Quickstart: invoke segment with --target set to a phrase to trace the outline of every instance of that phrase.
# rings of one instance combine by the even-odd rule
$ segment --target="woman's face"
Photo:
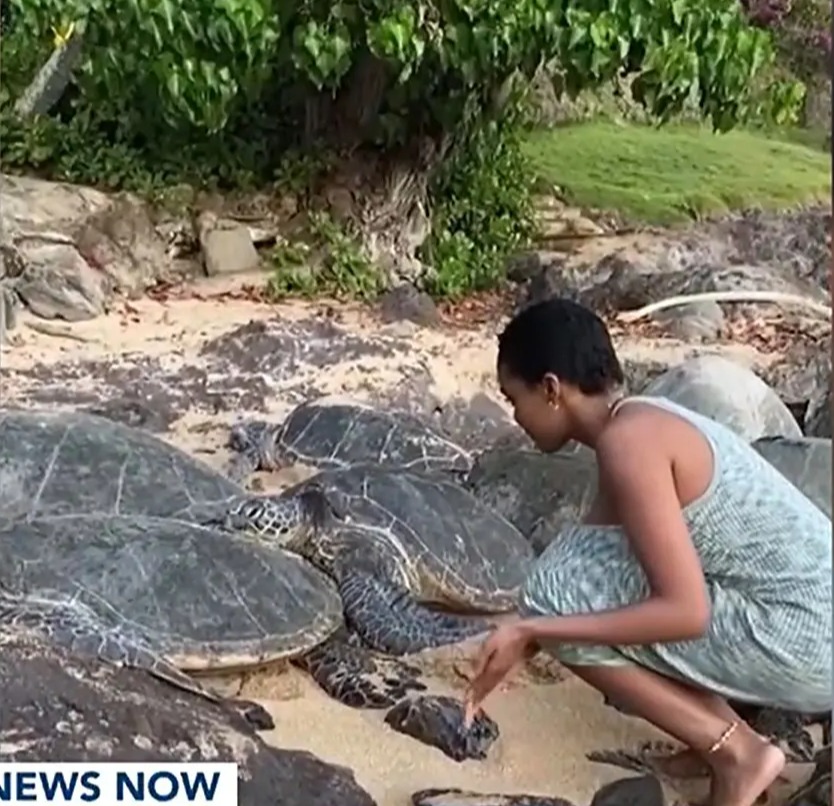
[[[531,385],[516,376],[504,365],[498,365],[498,378],[502,393],[513,408],[515,420],[534,442],[539,450],[547,453],[558,451],[570,440],[569,431],[569,418],[561,396],[561,386],[556,376],[548,375],[538,384]]]

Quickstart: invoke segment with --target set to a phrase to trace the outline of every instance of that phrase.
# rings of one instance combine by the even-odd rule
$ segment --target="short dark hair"
[[[599,394],[623,383],[624,376],[607,328],[599,316],[589,309],[568,299],[552,298],[532,305],[517,313],[501,334],[498,341],[498,363],[514,375],[531,385],[540,382],[548,372],[576,387],[585,394]]]

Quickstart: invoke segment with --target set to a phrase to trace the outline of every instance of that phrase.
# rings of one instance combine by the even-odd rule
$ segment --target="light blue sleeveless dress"
[[[739,436],[725,426],[663,398],[631,397],[621,403],[637,401],[657,406],[690,421],[708,440],[714,455],[714,475],[704,495],[683,510],[685,519],[702,565],[712,605],[709,633],[697,640],[649,645],[592,646],[556,644],[543,646],[567,665],[605,666],[636,664],[738,701],[811,713],[825,712],[832,708],[832,525],[828,517]],[[524,615],[561,615],[599,612],[638,603],[649,595],[647,579],[621,527],[576,524],[561,531],[538,560],[521,593],[521,608]]]

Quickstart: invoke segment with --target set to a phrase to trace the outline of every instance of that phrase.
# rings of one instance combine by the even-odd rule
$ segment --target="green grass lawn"
[[[788,139],[742,130],[719,134],[694,126],[675,125],[659,128],[603,122],[592,122],[530,132],[524,147],[540,180],[561,187],[572,204],[617,212],[629,221],[657,224],[672,224],[743,208],[788,208],[804,202],[827,200],[831,195],[831,155]]]

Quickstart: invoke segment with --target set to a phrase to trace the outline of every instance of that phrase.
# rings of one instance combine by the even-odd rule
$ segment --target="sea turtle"
[[[426,744],[437,748],[455,761],[476,760],[486,759],[490,748],[500,735],[498,724],[482,711],[476,714],[471,724],[466,725],[464,702],[449,696],[423,695],[402,700],[386,714],[385,723],[395,731],[412,737]]]
[[[464,484],[481,501],[511,522],[530,540],[535,533],[538,537],[533,546],[538,554],[542,551],[564,523],[579,521],[593,500],[597,485],[597,467],[593,453],[586,449],[565,450],[550,454],[517,447],[495,447],[478,454]]]
[[[750,441],[765,436],[801,437],[802,432],[791,412],[774,391],[750,369],[718,355],[703,355],[685,360],[648,384],[641,395],[664,397],[723,424]]]
[[[803,437],[794,439],[779,437],[765,437],[754,441],[752,445],[765,459],[773,465],[795,486],[799,489],[831,519],[832,510],[832,440],[828,438]]]
[[[166,684],[138,669],[124,668],[73,655],[17,626],[0,629],[0,740],[4,762],[27,763],[49,761],[98,763],[109,762],[230,762],[238,764],[239,775],[237,793],[239,806],[261,806],[268,803],[290,806],[375,806],[349,770],[325,762],[307,752],[269,747],[233,709]]]
[[[371,464],[400,467],[412,470],[466,472],[470,465],[470,456],[464,449],[418,418],[404,412],[386,412],[358,402],[337,402],[329,397],[303,403],[292,410],[283,422],[275,424],[260,420],[243,421],[232,428],[228,445],[236,453],[228,471],[232,478],[239,481],[257,470],[275,470],[288,464],[299,463],[322,469],[342,468],[358,464]]]
[[[147,433],[89,414],[63,412],[2,410],[0,414],[0,444],[10,447],[0,453],[0,577],[6,592],[0,606],[0,621],[30,624],[61,643],[117,661],[151,668],[183,685],[199,686],[182,672],[240,668],[280,658],[304,659],[305,667],[322,687],[352,705],[386,707],[418,686],[414,668],[360,651],[339,631],[343,623],[341,601],[332,581],[297,555],[237,534],[197,523],[194,516],[211,503],[241,499],[247,492],[213,469]]]
[[[213,694],[184,672],[238,669],[300,654],[328,639],[343,622],[339,595],[330,581],[301,558],[228,532],[170,518],[87,513],[53,516],[15,522],[0,530],[0,625],[22,625],[77,653],[147,670],[179,686],[213,698]]]
[[[148,433],[93,414],[65,411],[0,409],[0,486],[0,517],[8,520],[27,519],[89,513],[162,516],[188,519],[192,506],[235,496],[241,492],[240,487],[204,463]]]
[[[310,559],[337,581],[347,622],[371,648],[397,656],[459,641],[485,631],[486,621],[426,607],[429,602],[457,612],[498,613],[515,609],[519,589],[533,561],[533,552],[526,540],[514,527],[457,484],[443,477],[358,465],[344,470],[324,471],[277,496],[248,496],[213,514],[230,528],[247,530]]]

